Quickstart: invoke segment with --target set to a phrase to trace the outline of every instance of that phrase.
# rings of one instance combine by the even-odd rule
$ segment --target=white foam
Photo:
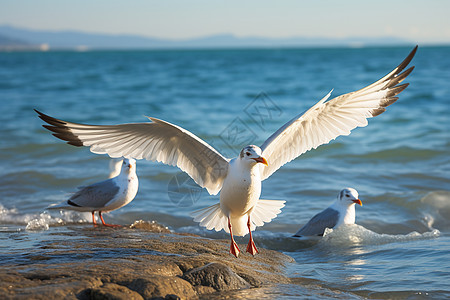
[[[49,225],[51,221],[51,216],[45,213],[43,213],[37,218],[33,219],[28,222],[25,229],[28,230],[47,230],[49,229]]]
[[[384,234],[380,234],[372,231],[362,226],[355,224],[350,225],[344,225],[334,229],[327,228],[324,233],[323,237],[319,243],[323,245],[328,244],[335,246],[362,245],[375,245],[399,242],[404,242],[416,240],[436,238],[440,236],[439,230],[435,229],[431,231],[423,233],[422,234],[415,231],[405,235],[400,234],[396,235]]]
[[[55,226],[73,223],[77,224],[82,223],[91,222],[90,213],[83,213],[72,211],[63,211],[59,212],[59,216],[55,216],[48,212],[34,213],[21,213],[18,209],[14,208],[9,209],[4,207],[0,203],[0,224],[23,225],[26,230],[48,230],[50,226]]]
[[[423,215],[423,221],[430,229],[434,226],[442,229],[443,230],[450,228],[450,191],[445,191],[434,191],[429,193],[424,197],[420,201],[421,205],[420,210]]]

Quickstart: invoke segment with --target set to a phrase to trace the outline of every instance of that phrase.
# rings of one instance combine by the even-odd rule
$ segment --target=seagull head
[[[110,160],[109,167],[110,172],[109,177],[110,178],[116,177],[121,172],[121,168],[123,163],[123,159],[121,158],[114,158]]]
[[[136,160],[132,158],[124,158],[122,163],[122,167],[121,168],[122,172],[128,172],[126,173],[133,172],[134,172],[136,168]]]
[[[258,163],[261,163],[267,166],[268,165],[267,161],[262,155],[262,151],[258,146],[252,145],[251,145],[244,147],[241,151],[239,157],[241,161],[247,163],[252,166]]]
[[[341,190],[338,196],[339,203],[343,204],[341,205],[349,206],[354,204],[358,204],[362,206],[362,203],[360,199],[358,198],[359,196],[358,192],[355,189],[351,188],[346,188],[342,190]]]

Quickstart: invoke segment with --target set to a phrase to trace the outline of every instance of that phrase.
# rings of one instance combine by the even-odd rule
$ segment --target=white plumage
[[[356,190],[352,188],[345,188],[339,193],[336,201],[332,203],[329,207],[320,213],[317,214],[302,227],[297,232],[294,236],[296,237],[307,236],[322,236],[326,228],[336,228],[343,224],[355,224],[355,204],[363,205]]]
[[[108,178],[112,178],[115,177],[120,174],[123,161],[123,159],[121,158],[114,158],[110,160],[109,167],[110,172]]]
[[[94,212],[98,211],[102,224],[106,226],[113,226],[105,223],[102,216],[102,212],[112,211],[120,208],[131,202],[136,196],[138,189],[138,178],[136,174],[136,161],[133,159],[123,159],[121,165],[120,173],[115,177],[87,186],[82,187],[67,200],[59,204],[55,204],[46,208],[49,209],[64,209],[85,212],[92,212],[93,224],[96,225]]]
[[[238,157],[231,160],[224,157],[212,147],[190,132],[178,126],[159,119],[149,117],[151,122],[114,125],[87,125],[68,122],[56,119],[37,111],[40,118],[49,124],[43,126],[54,132],[55,136],[66,141],[73,146],[88,146],[93,153],[107,154],[113,157],[128,157],[157,161],[178,167],[190,175],[197,184],[207,189],[209,193],[214,195],[221,191],[220,203],[198,211],[193,214],[196,221],[210,229],[230,231],[232,243],[229,251],[237,257],[239,250],[232,237],[233,232],[240,235],[251,234],[247,251],[253,254],[257,252],[252,239],[251,232],[256,226],[261,226],[263,222],[268,222],[280,212],[280,208],[284,206],[284,201],[267,200],[260,202],[261,183],[283,165],[309,150],[329,142],[340,135],[348,135],[352,129],[367,125],[367,119],[384,112],[385,108],[397,100],[395,96],[405,89],[408,84],[399,84],[412,72],[413,66],[402,73],[415,54],[417,46],[405,60],[390,73],[376,82],[360,90],[339,96],[328,101],[329,94],[303,114],[296,116],[265,141],[261,148],[252,145],[244,148]],[[246,221],[247,230],[243,228]]]

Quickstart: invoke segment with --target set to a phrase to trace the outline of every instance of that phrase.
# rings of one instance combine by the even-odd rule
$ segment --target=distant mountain
[[[82,50],[91,49],[170,49],[217,48],[252,48],[275,47],[320,47],[343,46],[368,46],[391,45],[400,45],[411,44],[411,42],[403,39],[393,37],[373,38],[307,38],[303,37],[281,38],[247,37],[239,37],[229,34],[216,35],[199,38],[180,40],[174,40],[153,38],[135,35],[117,35],[109,34],[89,33],[73,31],[48,31],[24,29],[5,25],[0,26],[0,48],[17,46],[22,48],[25,47],[36,47],[46,49],[78,49]]]
[[[12,38],[8,36],[3,36],[5,35],[0,34],[0,46],[17,45],[28,45],[30,44],[26,42],[18,39]]]

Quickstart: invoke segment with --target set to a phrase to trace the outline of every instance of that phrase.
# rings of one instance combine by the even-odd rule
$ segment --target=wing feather
[[[137,159],[144,159],[161,162],[169,165],[176,166],[191,176],[196,183],[207,189],[210,194],[216,194],[220,191],[224,179],[228,171],[228,160],[212,147],[196,136],[185,129],[159,119],[149,117],[151,122],[114,125],[88,125],[68,122],[53,118],[36,110],[40,118],[49,124],[42,126],[55,133],[53,135],[75,146],[85,146],[90,147],[91,152],[99,154],[107,154],[112,157],[129,157]]]
[[[108,202],[112,200],[116,196],[119,191],[119,187],[115,183],[113,179],[109,179],[104,181],[93,184],[89,186],[84,187],[80,189],[74,194],[70,198],[67,202],[70,202],[80,207],[101,208],[106,206]]]
[[[323,235],[325,228],[333,228],[337,223],[339,219],[339,212],[331,208],[327,208],[327,209],[316,215],[306,224],[300,229],[297,232],[294,236],[308,236]]]
[[[402,72],[414,57],[417,49],[417,45],[399,66],[379,80],[359,90],[342,95],[327,101],[331,92],[307,111],[296,116],[267,139],[261,147],[262,155],[268,160],[268,166],[260,165],[263,181],[283,165],[299,156],[305,152],[327,143],[341,135],[349,135],[354,128],[367,126],[367,119],[378,115],[384,112],[386,107],[392,104],[398,99],[397,95],[407,87],[407,83],[399,85],[412,71],[414,66]]]

